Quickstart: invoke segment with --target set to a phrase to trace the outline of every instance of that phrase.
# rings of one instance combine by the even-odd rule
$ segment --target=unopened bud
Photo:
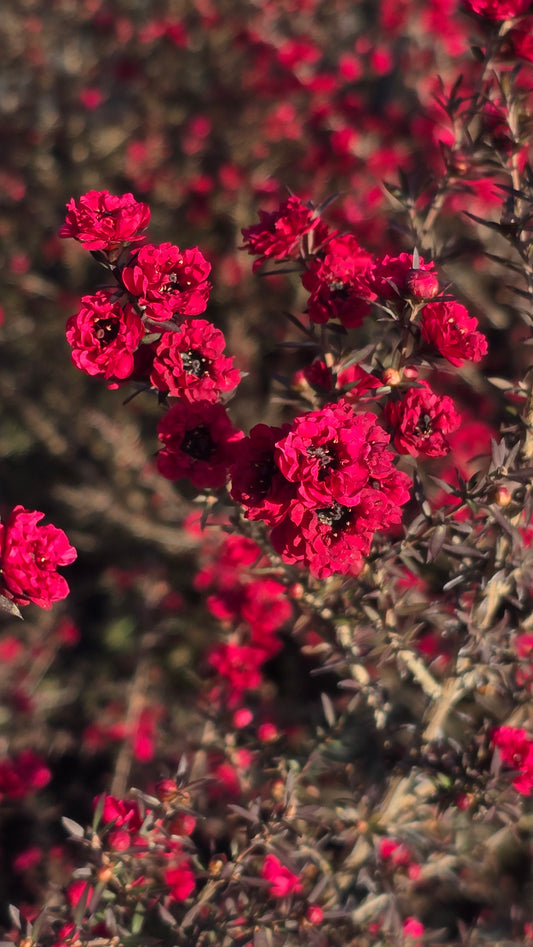
[[[414,380],[418,378],[418,369],[414,366],[406,366],[403,371],[404,377],[409,380]]]
[[[416,299],[429,299],[434,297],[439,292],[439,283],[437,275],[431,271],[420,269],[411,269],[406,279],[406,284],[411,295]]]
[[[99,870],[97,874],[98,881],[102,883],[107,884],[113,876],[113,872],[111,867],[107,866],[102,866]]]
[[[280,778],[272,783],[271,790],[271,795],[273,799],[277,802],[281,802],[283,800],[285,793],[285,786],[284,782]]]
[[[390,367],[384,370],[382,377],[382,383],[389,386],[394,387],[398,386],[401,383],[402,377],[398,369]]]
[[[507,487],[503,486],[498,486],[493,492],[491,499],[497,506],[502,508],[507,507],[510,503],[512,499],[511,493]]]
[[[306,912],[306,918],[311,924],[315,925],[319,924],[323,921],[324,915],[322,908],[318,905],[310,905]]]
[[[212,878],[218,878],[221,874],[223,870],[226,860],[222,855],[217,855],[212,858],[209,862],[208,868],[209,876]]]

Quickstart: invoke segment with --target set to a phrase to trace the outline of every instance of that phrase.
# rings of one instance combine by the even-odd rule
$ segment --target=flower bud
[[[406,285],[411,295],[416,299],[427,299],[432,298],[439,292],[439,283],[437,275],[431,271],[422,269],[411,269],[406,279]]]
[[[498,486],[493,490],[491,497],[491,501],[501,508],[507,507],[510,503],[512,499],[511,493],[507,487],[503,486]]]
[[[418,369],[414,366],[406,366],[403,371],[404,377],[409,380],[416,380],[418,377]]]
[[[324,915],[322,908],[318,905],[314,904],[309,906],[306,912],[306,918],[311,924],[315,925],[319,924],[323,921]]]
[[[396,368],[390,367],[385,369],[382,375],[382,383],[389,386],[394,387],[398,386],[401,382],[402,378],[401,374]]]

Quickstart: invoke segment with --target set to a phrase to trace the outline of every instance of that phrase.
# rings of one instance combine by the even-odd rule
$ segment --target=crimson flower
[[[478,322],[474,317],[470,317],[465,307],[455,301],[429,303],[422,309],[421,324],[421,334],[425,341],[432,346],[454,366],[461,366],[465,360],[476,362],[482,359],[488,350],[487,339],[477,330]]]
[[[299,564],[307,568],[316,578],[325,578],[334,574],[357,575],[364,565],[364,558],[369,554],[375,531],[388,529],[401,521],[400,504],[405,503],[409,497],[407,490],[408,476],[393,469],[384,490],[365,487],[361,492],[357,503],[350,507],[332,500],[323,507],[312,509],[297,501],[292,504],[288,516],[273,528],[270,538],[275,551],[289,564]]]
[[[22,506],[17,504],[5,524],[0,524],[0,555],[1,593],[18,605],[26,605],[31,602],[43,608],[50,608],[52,604],[68,595],[70,589],[65,579],[56,572],[57,567],[71,564],[77,556],[75,548],[70,545],[65,533],[52,525],[38,525],[45,513],[27,510]]]
[[[30,748],[21,752],[11,759],[0,760],[0,801],[4,799],[11,800],[23,798],[32,792],[44,787],[51,780],[51,773],[42,758],[36,754]]]
[[[422,388],[410,388],[400,400],[392,400],[387,403],[384,413],[387,421],[394,430],[394,445],[400,454],[410,454],[416,457],[420,455],[431,457],[445,456],[450,451],[450,446],[445,436],[460,427],[461,419],[450,397],[434,394],[426,382],[421,382]]]
[[[176,246],[166,242],[159,245],[147,244],[138,251],[132,261],[123,268],[121,275],[125,287],[133,295],[137,297],[147,316],[153,320],[162,321],[171,319],[175,316],[190,316],[197,315],[205,311],[209,295],[210,285],[207,280],[211,267],[197,247],[183,250]]]
[[[413,269],[413,254],[404,252],[396,256],[386,255],[376,261],[369,275],[369,281],[372,288],[378,296],[387,299],[394,299],[398,297],[413,296],[417,298],[430,298],[437,294],[439,288],[438,277],[434,270],[433,262],[425,263],[423,258],[419,258],[419,264],[417,269]]]
[[[113,299],[113,290],[100,290],[95,294],[82,297],[80,311],[67,320],[66,331],[67,340],[72,349],[72,360],[79,369],[90,375],[103,375],[107,378],[125,379],[131,375],[134,369],[134,353],[138,348],[145,333],[144,324],[131,305],[127,304],[123,307],[119,301]]]
[[[196,488],[216,488],[225,485],[229,466],[233,463],[235,455],[235,445],[243,436],[242,432],[234,428],[223,405],[200,402],[189,404],[178,402],[165,414],[158,426],[158,435],[164,446],[157,459],[157,466],[160,473],[169,480],[188,478]]]
[[[261,674],[260,669],[270,655],[261,648],[229,642],[215,645],[210,651],[208,657],[208,662],[227,683],[228,687],[228,700],[229,706],[233,707],[238,704],[244,692],[258,687],[261,682]]]
[[[466,7],[471,11],[495,21],[503,21],[520,15],[528,11],[531,5],[531,0],[463,0]]]
[[[335,501],[346,506],[354,506],[358,501],[362,489],[367,486],[370,480],[379,480],[392,469],[392,454],[388,448],[389,436],[371,413],[355,414],[351,405],[343,400],[337,403],[325,405],[320,411],[309,412],[296,418],[287,436],[278,441],[275,451],[275,463],[287,481],[297,484],[297,496],[308,507],[321,507],[328,506]]]
[[[215,402],[220,400],[221,393],[232,390],[239,384],[240,372],[233,367],[233,358],[222,355],[225,345],[225,339],[223,333],[206,320],[199,319],[184,320],[177,331],[163,333],[156,346],[150,377],[152,384],[159,390],[189,402]]]
[[[261,877],[270,882],[270,890],[269,892],[272,897],[282,898],[291,893],[300,893],[302,890],[302,884],[300,878],[286,867],[280,861],[276,856],[270,854],[265,857],[261,870]]]
[[[286,424],[281,427],[273,427],[263,424],[258,424],[251,429],[249,436],[239,441],[236,447],[236,460],[230,471],[231,479],[231,496],[245,508],[245,518],[252,520],[260,519],[269,524],[274,524],[282,519],[286,514],[290,503],[296,494],[296,487],[286,479],[275,462],[274,457],[277,442],[290,432],[290,425]]]
[[[323,324],[332,319],[338,319],[347,329],[359,326],[368,313],[370,301],[377,297],[369,284],[369,271],[372,264],[372,256],[361,248],[353,236],[349,235],[334,238],[328,242],[324,256],[312,262],[309,269],[302,277],[302,284],[310,293],[307,310],[310,318],[314,323]]]
[[[168,895],[170,901],[185,901],[193,891],[196,884],[195,877],[189,860],[184,858],[178,864],[169,867],[165,870],[164,877],[165,884],[170,888]]]
[[[67,214],[65,222],[59,230],[59,236],[76,238],[87,249],[91,251],[112,249],[125,242],[137,242],[143,238],[141,231],[149,224],[150,212],[148,205],[137,201],[131,193],[115,196],[106,191],[89,191],[76,201],[73,197],[67,204]]]
[[[321,221],[315,210],[295,196],[291,196],[288,200],[281,204],[276,212],[270,213],[259,210],[260,222],[242,230],[244,242],[242,249],[247,249],[250,254],[260,257],[254,264],[254,271],[265,258],[278,259],[295,258],[298,254],[303,236],[313,232],[315,246],[327,239],[328,229]]]
[[[496,727],[492,734],[492,741],[499,751],[503,763],[518,771],[518,775],[513,779],[513,787],[522,794],[529,795],[533,792],[533,741],[523,729],[506,726]]]

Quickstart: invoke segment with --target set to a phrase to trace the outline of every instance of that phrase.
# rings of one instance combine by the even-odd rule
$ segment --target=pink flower
[[[424,925],[414,917],[410,916],[404,921],[403,930],[404,937],[409,939],[418,940],[423,937],[425,930]]]
[[[270,213],[259,210],[260,223],[241,230],[244,241],[243,249],[247,249],[250,254],[261,257],[254,265],[255,270],[265,258],[279,259],[292,258],[297,256],[304,236],[313,232],[314,244],[319,245],[328,237],[328,229],[321,221],[315,210],[295,196],[291,196],[288,200],[280,205],[277,211]]]
[[[113,299],[113,290],[102,290],[93,295],[82,297],[82,306],[79,312],[67,320],[66,333],[67,340],[72,349],[72,360],[79,369],[90,375],[102,375],[106,378],[124,379],[130,376],[134,369],[134,353],[140,344],[145,332],[144,324],[131,305],[127,304],[123,307],[118,301]]]
[[[261,870],[261,877],[270,882],[270,896],[278,898],[282,898],[292,893],[300,893],[302,890],[302,884],[299,877],[282,864],[276,856],[270,854],[265,857]]]
[[[488,351],[487,339],[477,330],[478,322],[474,317],[470,317],[465,307],[453,300],[452,302],[436,302],[427,304],[422,310],[421,323],[421,330],[422,336],[427,343],[431,345],[454,366],[461,366],[465,360],[476,362],[481,360]]]
[[[445,456],[451,450],[445,435],[457,429],[462,421],[450,397],[434,394],[427,383],[421,382],[422,387],[409,389],[401,399],[389,401],[385,407],[384,416],[394,431],[394,444],[400,454],[410,454],[416,457],[420,455],[431,457]]]
[[[207,278],[210,272],[211,266],[196,247],[181,251],[179,247],[168,243],[163,243],[157,246],[150,244],[143,246],[129,264],[123,268],[121,276],[125,287],[133,295],[137,297],[145,313],[150,319],[158,321],[170,320],[175,316],[193,316],[204,312],[207,306],[210,288]]]
[[[158,435],[164,446],[157,459],[157,466],[160,473],[169,480],[177,480],[187,478],[199,489],[221,487],[226,483],[229,468],[235,457],[235,446],[244,434],[233,427],[223,405],[198,402],[190,404],[179,402],[166,413],[158,425]]]
[[[149,224],[150,212],[148,205],[136,201],[131,192],[117,197],[106,191],[90,191],[80,197],[77,203],[73,197],[67,205],[67,214],[65,222],[59,231],[60,238],[73,237],[82,243],[85,248],[92,251],[113,249],[124,242],[135,242],[142,239],[142,230]]]
[[[52,604],[68,595],[70,589],[65,579],[56,572],[57,567],[71,564],[77,556],[75,548],[71,546],[64,532],[51,525],[38,525],[44,514],[37,511],[29,511],[19,504],[13,510],[6,523],[0,525],[0,546],[1,592],[18,605],[25,605],[31,602],[43,608],[50,608]]]
[[[235,389],[240,379],[240,372],[233,367],[233,359],[222,355],[225,345],[224,334],[205,319],[184,320],[177,331],[163,333],[156,346],[152,369],[150,376],[152,384],[159,390],[189,402],[203,401],[212,403],[219,401],[222,393]]]

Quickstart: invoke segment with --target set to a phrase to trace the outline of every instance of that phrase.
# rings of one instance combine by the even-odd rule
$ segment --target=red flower
[[[260,223],[241,230],[245,244],[242,249],[247,249],[250,254],[260,257],[254,264],[255,270],[265,258],[279,259],[294,258],[298,255],[303,237],[312,232],[315,246],[324,242],[328,235],[328,229],[321,221],[315,210],[295,196],[291,196],[288,200],[280,205],[277,211],[270,213],[259,210]]]
[[[523,729],[506,726],[501,726],[494,730],[492,736],[493,743],[499,750],[503,763],[512,767],[519,772],[513,781],[514,788],[523,795],[530,795],[533,790],[533,741]]]
[[[409,253],[402,253],[397,256],[386,255],[376,261],[369,278],[370,285],[377,295],[386,299],[394,299],[399,297],[412,296],[419,298],[432,298],[438,291],[439,285],[433,262],[426,263],[420,257],[418,269],[413,269],[413,255]]]
[[[495,21],[503,21],[525,13],[531,7],[531,0],[463,0],[466,7],[471,11]]]
[[[322,324],[336,318],[347,328],[359,326],[368,313],[370,301],[376,298],[369,284],[369,272],[372,262],[372,256],[362,249],[351,234],[332,239],[327,245],[325,256],[312,262],[309,269],[302,277],[303,286],[311,293],[307,309],[310,319],[316,323]]]
[[[416,457],[421,454],[430,457],[443,456],[449,452],[450,446],[445,436],[459,427],[461,420],[450,397],[434,394],[426,382],[421,382],[422,387],[409,389],[403,398],[397,401],[389,401],[384,409],[385,418],[394,430],[394,444],[399,453],[412,455]]]
[[[290,425],[286,424],[281,427],[270,427],[264,424],[259,424],[251,429],[249,437],[243,438],[236,447],[236,460],[231,469],[231,496],[246,509],[245,518],[252,520],[262,519],[269,524],[275,524],[285,516],[291,501],[296,496],[296,487],[283,476],[274,460],[274,454],[277,442],[290,431]]]
[[[100,290],[96,294],[82,297],[82,307],[79,312],[67,320],[66,333],[67,340],[72,348],[72,360],[78,368],[90,375],[103,375],[107,378],[125,379],[131,375],[134,369],[134,355],[145,333],[144,324],[131,305],[126,304],[123,308],[117,300],[113,301],[113,290]]]
[[[196,884],[195,877],[188,859],[184,859],[176,866],[167,868],[164,874],[165,884],[170,888],[168,897],[172,901],[185,901],[193,891]]]
[[[233,359],[222,355],[225,345],[224,334],[205,319],[196,319],[183,322],[177,331],[163,333],[156,347],[150,379],[153,385],[158,389],[189,402],[218,402],[222,393],[232,390],[238,385],[240,378],[239,370],[233,368]]]
[[[85,248],[92,251],[113,249],[124,242],[135,242],[142,239],[141,231],[147,226],[150,218],[150,211],[148,206],[135,200],[131,192],[117,197],[106,191],[90,191],[80,197],[77,203],[72,197],[67,206],[67,214],[65,222],[58,232],[60,237],[73,237],[82,243]]]
[[[465,360],[476,362],[482,359],[488,350],[487,339],[477,329],[478,324],[476,319],[469,316],[465,307],[456,301],[428,303],[422,310],[421,325],[422,336],[427,343],[431,345],[454,366],[461,366]]]
[[[57,567],[71,564],[77,556],[75,548],[70,545],[64,532],[51,525],[37,525],[44,516],[41,512],[27,510],[19,504],[13,510],[6,523],[0,525],[0,548],[1,592],[18,605],[25,605],[31,602],[44,608],[50,608],[52,604],[68,595],[69,588],[65,579],[56,572]]]
[[[11,800],[23,798],[32,792],[42,788],[47,785],[51,778],[51,773],[41,757],[37,756],[32,749],[23,751],[13,758],[0,761],[0,800],[4,798]]]
[[[125,828],[130,832],[136,833],[140,828],[143,821],[137,803],[133,801],[120,799],[111,795],[105,795],[104,805],[102,811],[102,822],[111,824],[114,829]],[[95,808],[101,797],[96,797],[95,802]]]
[[[302,884],[299,877],[282,864],[276,856],[270,854],[265,857],[261,870],[261,877],[270,882],[270,887],[269,892],[272,897],[282,898],[291,893],[300,893],[302,890]]]
[[[168,479],[173,480],[188,478],[198,488],[216,488],[225,485],[229,466],[234,462],[236,442],[243,437],[243,433],[233,427],[223,405],[200,402],[187,404],[179,402],[168,411],[158,425],[158,436],[165,446],[158,456],[157,465],[159,472]]]
[[[348,506],[332,501],[318,509],[308,509],[300,501],[293,504],[287,517],[273,529],[270,537],[273,547],[287,563],[307,566],[314,577],[323,578],[335,574],[358,575],[364,563],[364,557],[368,555],[375,532],[381,529],[387,529],[402,519],[399,504],[405,503],[409,497],[407,490],[408,476],[393,469],[385,490],[366,488],[362,490],[356,505]]]
[[[142,247],[131,262],[122,271],[122,280],[127,290],[133,295],[138,297],[140,304],[149,318],[158,321],[168,320],[176,316],[190,316],[199,314],[205,311],[209,295],[210,285],[207,280],[211,267],[197,248],[186,249],[182,251],[176,246],[169,243],[163,243],[157,246],[149,244]]]
[[[212,648],[208,656],[208,661],[218,674],[227,681],[229,689],[228,700],[229,706],[233,707],[239,702],[244,692],[258,687],[261,682],[261,676],[260,669],[268,657],[263,649],[234,643],[220,643]]]
[[[372,480],[379,480],[392,470],[392,454],[388,448],[389,436],[370,413],[355,414],[351,405],[344,401],[334,404],[325,405],[322,410],[308,413],[296,418],[288,435],[277,442],[275,453],[275,462],[285,478],[296,484],[298,497],[307,507],[329,507],[335,501],[349,507],[356,506],[362,490]]]

